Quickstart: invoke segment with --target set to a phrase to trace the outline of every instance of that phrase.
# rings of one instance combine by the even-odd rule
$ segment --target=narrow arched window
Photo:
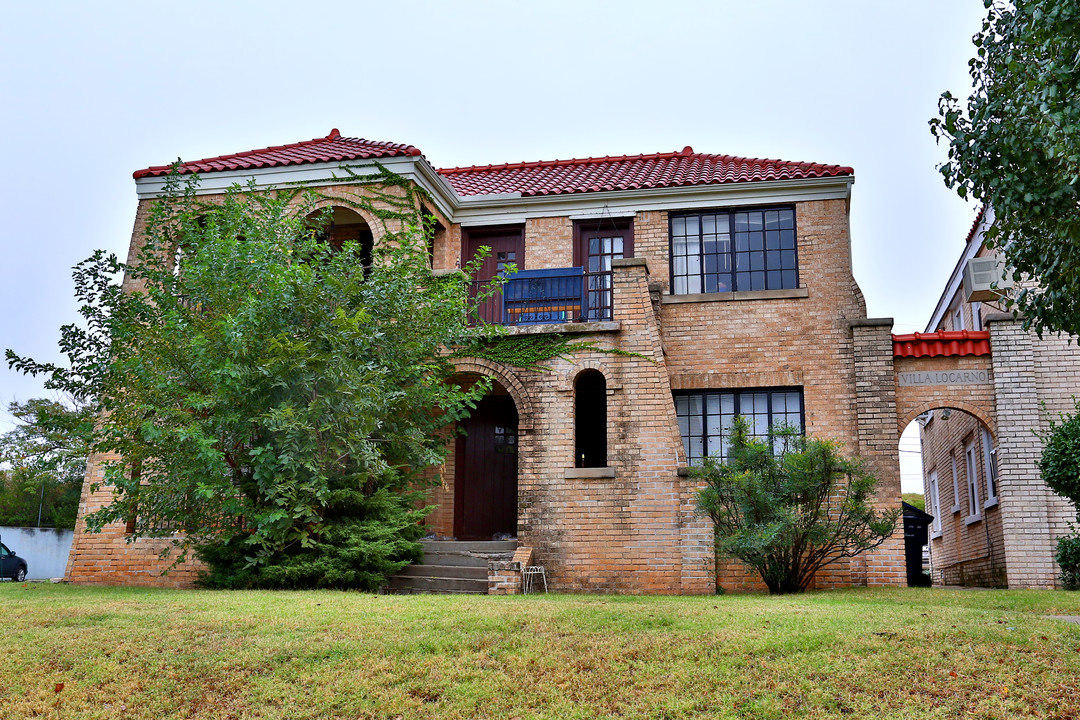
[[[578,468],[607,467],[607,421],[606,405],[607,401],[606,380],[601,372],[594,370],[586,370],[578,374],[575,385],[575,463]]]

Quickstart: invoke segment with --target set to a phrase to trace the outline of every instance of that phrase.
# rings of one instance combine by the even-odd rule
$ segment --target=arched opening
[[[999,510],[998,473],[996,442],[990,428],[977,416],[960,408],[941,406],[925,409],[904,429],[899,442],[902,490],[904,494],[904,516],[909,585],[921,584],[1004,587],[1006,582],[1003,530]],[[922,518],[911,506],[919,507],[919,499],[926,516]],[[926,529],[917,533],[920,522]]]
[[[494,382],[490,393],[480,400],[468,418],[459,423],[460,432],[455,445],[454,500],[454,536],[459,539],[499,539],[517,536],[517,480],[519,424],[517,408],[513,398],[500,383]]]
[[[587,369],[578,374],[574,386],[575,409],[575,465],[580,468],[607,467],[607,397],[606,380],[603,374],[597,370]]]
[[[373,260],[374,237],[371,229],[363,217],[351,209],[339,206],[334,206],[315,211],[308,216],[308,222],[317,228],[318,236],[332,247],[335,251],[339,250],[348,242],[359,243],[361,263],[365,277],[369,275]]]

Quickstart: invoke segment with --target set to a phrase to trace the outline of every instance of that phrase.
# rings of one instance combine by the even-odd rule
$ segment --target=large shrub
[[[726,461],[709,457],[693,474],[706,482],[699,494],[699,507],[714,523],[717,553],[737,558],[758,572],[772,594],[804,592],[819,570],[844,558],[849,558],[876,547],[893,534],[900,510],[878,511],[874,505],[876,480],[858,460],[841,456],[836,442],[805,437],[789,429],[778,429],[766,440],[751,438],[746,418],[736,417],[731,430]]]

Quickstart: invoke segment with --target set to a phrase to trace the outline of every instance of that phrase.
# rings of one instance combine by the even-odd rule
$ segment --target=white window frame
[[[932,514],[933,514],[932,531],[932,538],[940,537],[941,533],[941,524],[938,479],[938,474],[935,468],[929,475],[929,490]]]
[[[968,506],[969,514],[965,522],[970,523],[981,519],[981,507],[978,488],[977,465],[977,458],[974,439],[965,446],[965,463],[967,474]]]
[[[982,427],[982,438],[985,479],[987,498],[984,504],[984,509],[998,505],[998,475],[996,457],[996,449],[993,445],[993,439],[988,429]]]
[[[953,331],[962,331],[966,329],[962,302],[956,306],[953,317]]]
[[[950,510],[952,514],[960,513],[961,509],[958,475],[958,467],[955,452],[950,451],[951,468],[952,474],[953,496],[954,502]]]
[[[972,320],[972,329],[976,331],[980,331],[984,330],[981,315],[981,302],[974,302],[971,304]]]

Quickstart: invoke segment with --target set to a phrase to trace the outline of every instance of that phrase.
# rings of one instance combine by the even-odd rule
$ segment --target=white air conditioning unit
[[[996,300],[1007,293],[1013,284],[1012,272],[1006,272],[1006,265],[1002,258],[995,256],[982,257],[970,259],[964,268],[963,275],[963,286],[965,302],[983,302]]]

